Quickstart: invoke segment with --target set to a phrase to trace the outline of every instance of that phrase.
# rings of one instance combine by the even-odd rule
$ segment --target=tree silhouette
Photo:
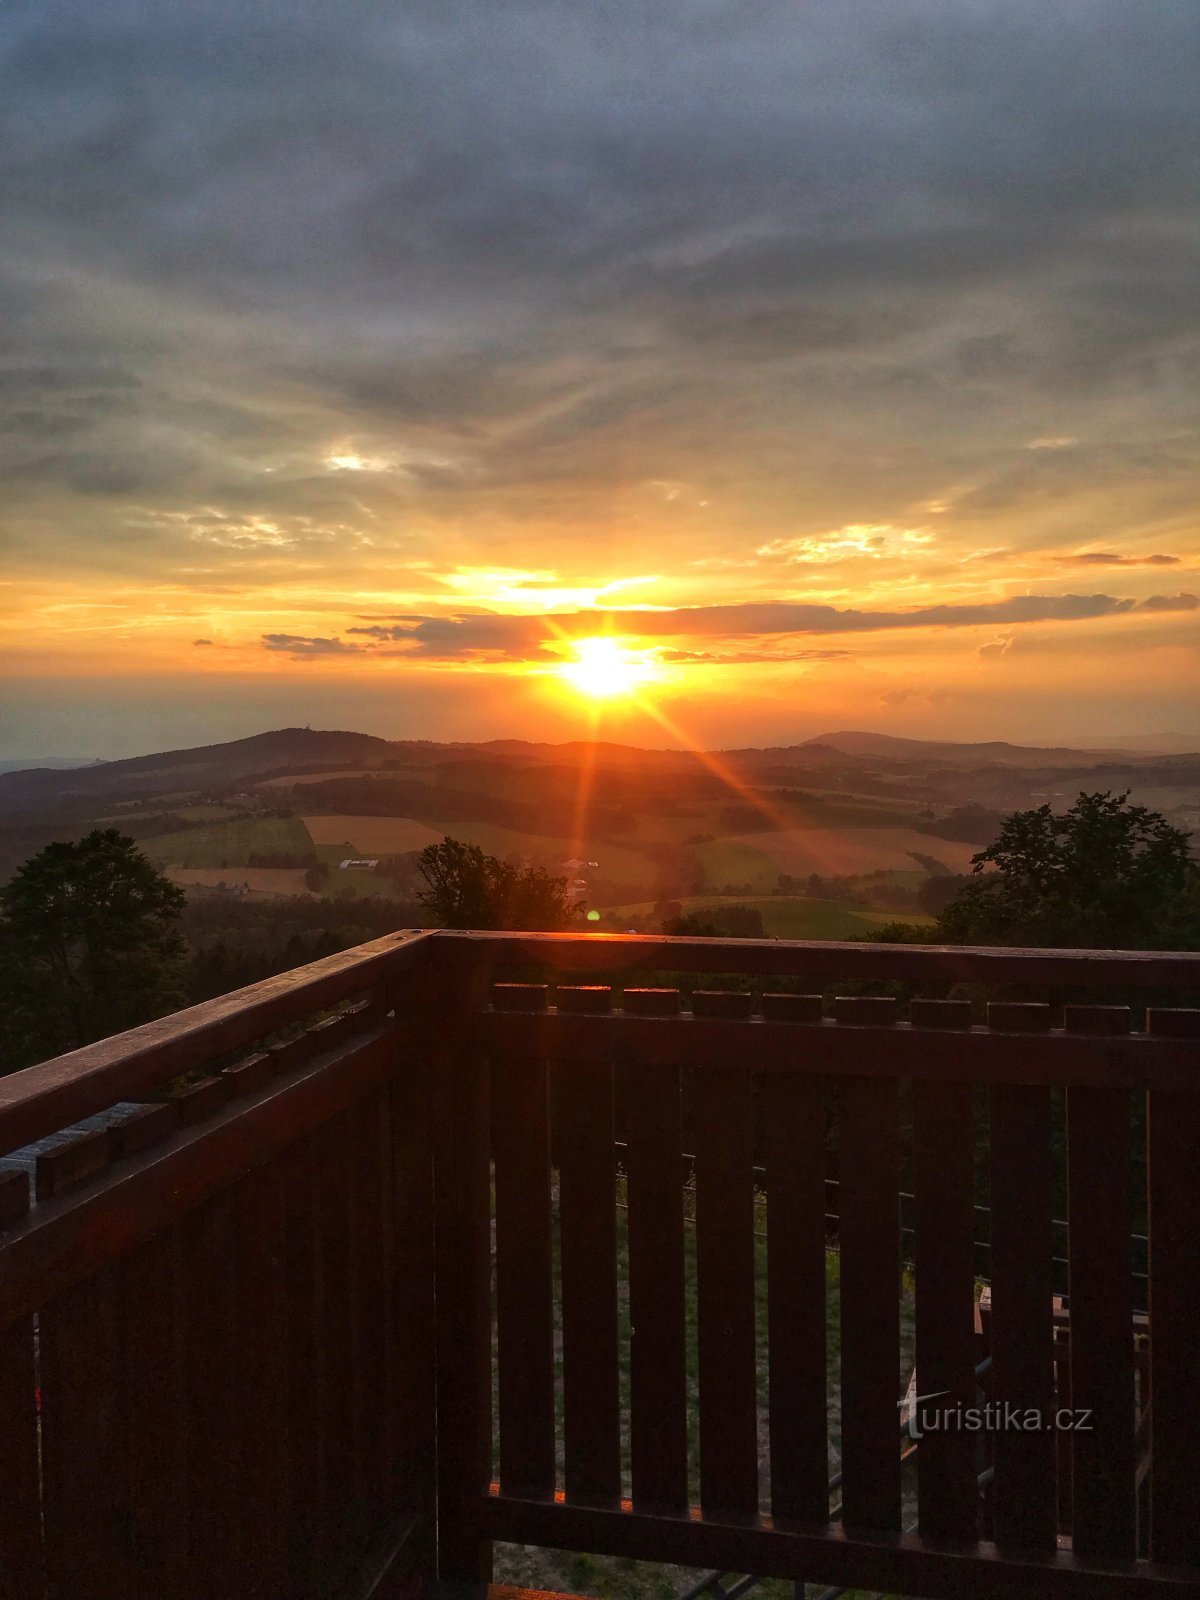
[[[127,836],[113,829],[94,831],[76,843],[53,843],[25,863],[0,893],[0,1037],[4,1068],[9,1070],[60,1050],[73,1048],[150,1019],[182,1003],[184,944],[172,925],[185,900],[184,892],[163,876]]]
[[[1107,791],[1080,795],[1067,813],[1056,816],[1048,805],[1007,817],[995,842],[972,858],[974,875],[939,916],[939,937],[951,942],[1044,947],[1171,949],[1200,949],[1200,866],[1190,856],[1189,834],[1170,825],[1161,814],[1128,803],[1128,792],[1117,795]]]
[[[418,859],[419,873],[427,886],[416,897],[437,923],[448,927],[526,931],[553,931],[563,929],[576,920],[580,907],[568,901],[565,878],[549,876],[544,870],[518,866],[486,854],[481,847],[445,837],[440,844],[423,848]]]

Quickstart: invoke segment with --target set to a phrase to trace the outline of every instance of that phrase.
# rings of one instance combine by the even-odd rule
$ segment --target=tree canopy
[[[1190,834],[1169,824],[1162,815],[1129,802],[1129,795],[1106,792],[1080,794],[1068,811],[1056,816],[1049,805],[1013,814],[1004,821],[995,842],[972,857],[973,875],[939,917],[939,936],[949,942],[1044,947],[1171,949],[1200,949],[1200,865],[1190,856]]]
[[[0,891],[0,1007],[3,1011],[4,1066],[10,1069],[147,1021],[183,1002],[184,943],[172,925],[185,901],[184,892],[164,877],[128,838],[115,829],[97,830],[74,843],[53,843],[26,862]]]
[[[577,919],[579,908],[568,899],[566,878],[551,876],[541,869],[518,866],[485,853],[482,848],[445,837],[440,844],[428,846],[419,853],[418,868],[426,887],[418,892],[417,899],[439,925],[455,928],[554,931],[564,929]]]

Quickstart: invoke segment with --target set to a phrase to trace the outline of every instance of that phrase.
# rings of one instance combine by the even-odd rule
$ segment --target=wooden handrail
[[[1200,993],[1200,953],[1085,949],[1040,950],[985,947],[755,939],[683,938],[669,936],[556,933],[465,932],[445,930],[434,935],[437,943],[452,942],[467,948],[493,947],[498,963],[548,966],[577,972],[658,971],[718,972],[853,981],[874,981],[1062,984],[1108,989],[1125,985]]]
[[[168,1078],[177,1076],[313,1012],[338,1003],[412,967],[430,948],[429,930],[406,930],[325,958],[107,1038],[0,1079],[0,1156],[121,1100],[152,1090]]]

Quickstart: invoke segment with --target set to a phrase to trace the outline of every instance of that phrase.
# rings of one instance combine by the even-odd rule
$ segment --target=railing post
[[[476,1017],[488,1000],[492,962],[487,953],[448,940],[435,952],[430,997],[430,1061],[435,1150],[435,1235],[437,1378],[437,1571],[441,1582],[487,1582],[491,1576],[491,1541],[479,1534],[479,1502],[488,1492],[492,1461],[490,1146],[489,1133],[489,1068],[481,1047]]]

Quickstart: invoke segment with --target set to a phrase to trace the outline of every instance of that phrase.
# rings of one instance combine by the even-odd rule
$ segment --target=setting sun
[[[653,674],[653,669],[642,656],[629,650],[613,639],[600,637],[579,640],[572,644],[573,658],[563,663],[560,674],[580,693],[592,699],[611,699],[627,694]]]

